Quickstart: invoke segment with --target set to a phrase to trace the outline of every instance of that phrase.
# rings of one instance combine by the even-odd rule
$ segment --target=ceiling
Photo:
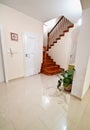
[[[82,10],[80,0],[0,0],[0,3],[4,4],[17,10],[23,13],[39,20],[40,21],[45,22],[53,18],[55,18],[59,16],[63,15],[73,22],[73,23],[77,21],[81,15],[82,14]]]

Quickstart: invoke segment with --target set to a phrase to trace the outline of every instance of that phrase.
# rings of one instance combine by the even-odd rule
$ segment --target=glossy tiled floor
[[[6,85],[5,83],[0,84],[0,130],[90,130],[90,89],[84,98],[82,102],[72,97],[68,94],[62,93],[58,93],[56,90],[56,86],[58,78],[57,76],[49,76],[41,75],[42,74],[38,75],[27,78],[16,80],[10,82]]]

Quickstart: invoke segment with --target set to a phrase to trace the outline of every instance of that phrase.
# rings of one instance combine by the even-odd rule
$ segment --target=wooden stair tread
[[[57,65],[54,63],[50,63],[48,64],[43,64],[42,67],[48,67],[53,65]]]
[[[45,74],[50,75],[61,73],[61,70],[56,70],[50,71],[46,70],[42,72]]]
[[[59,69],[51,70],[45,69],[44,69],[42,70],[49,73],[60,72],[62,70]]]
[[[61,66],[57,65],[53,65],[53,63],[51,66],[47,66],[48,69],[59,68]]]
[[[41,72],[48,75],[58,74],[58,73],[62,72],[62,70],[59,65],[58,66],[54,60],[53,62],[53,60],[46,52],[46,55],[47,56],[43,56],[43,61],[42,65]],[[43,53],[44,55],[45,55],[45,53]],[[46,59],[45,60],[45,58],[46,58]]]

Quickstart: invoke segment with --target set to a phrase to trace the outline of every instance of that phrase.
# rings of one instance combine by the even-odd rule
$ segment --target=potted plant
[[[71,91],[72,84],[74,72],[76,70],[73,68],[66,71],[64,71],[61,73],[60,80],[59,78],[57,87],[60,91],[61,86],[63,85],[64,86],[64,90],[69,91]]]

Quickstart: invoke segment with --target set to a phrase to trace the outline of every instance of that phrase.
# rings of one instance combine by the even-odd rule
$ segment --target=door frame
[[[4,39],[3,28],[1,24],[0,27],[0,33],[1,39],[0,40],[1,48],[2,62],[3,66],[3,70],[4,82],[8,82],[7,69],[6,55],[6,51],[7,53],[4,43],[5,45]]]

